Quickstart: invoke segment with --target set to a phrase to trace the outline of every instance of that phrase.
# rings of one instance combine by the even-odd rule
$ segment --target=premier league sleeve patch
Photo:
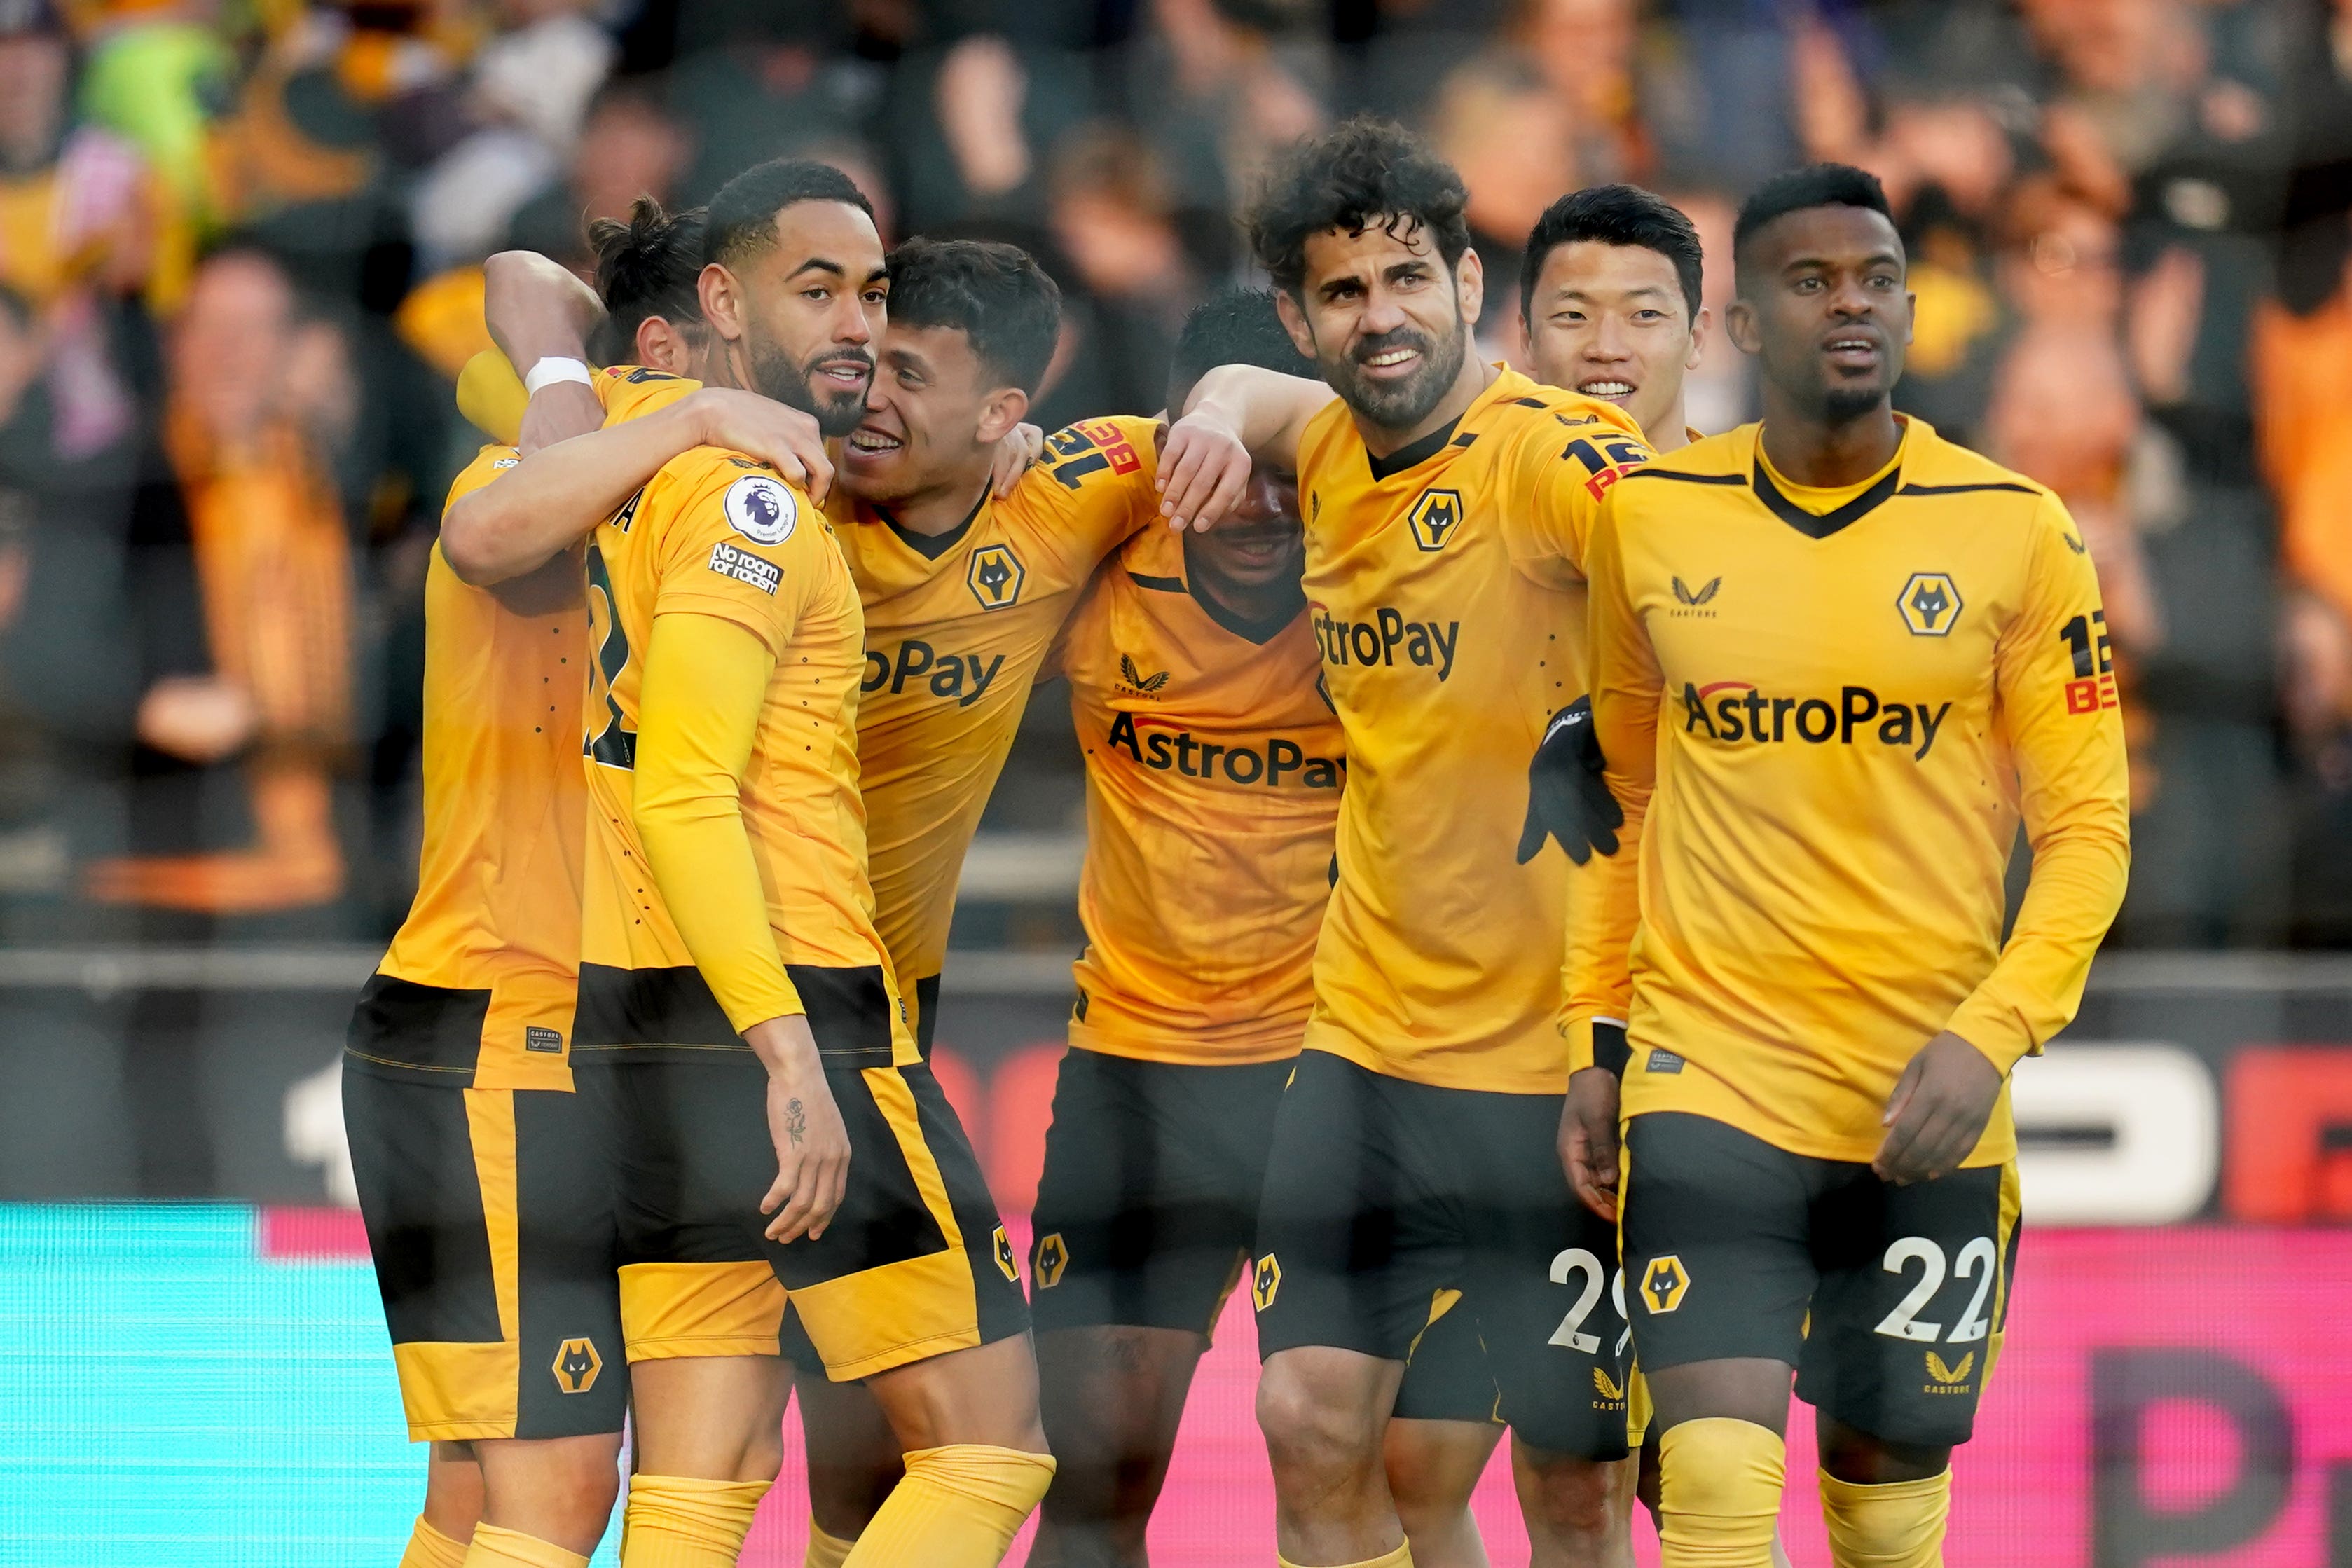
[[[735,480],[724,495],[724,509],[730,523],[736,531],[761,546],[774,546],[784,542],[793,532],[797,519],[797,505],[790,490],[776,479],[763,475],[748,475]]]

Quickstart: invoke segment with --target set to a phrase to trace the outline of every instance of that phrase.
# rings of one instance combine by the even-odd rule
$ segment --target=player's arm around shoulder
[[[833,472],[813,417],[757,395],[661,377],[660,396],[639,399],[650,410],[634,417],[626,407],[614,412],[614,423],[534,451],[448,507],[441,532],[445,558],[463,580],[484,586],[530,572],[580,541],[673,459],[705,444],[736,448],[823,492]]]
[[[1154,419],[1122,416],[1076,421],[1045,437],[1038,463],[1025,473],[1003,503],[1016,521],[1035,530],[1041,543],[1059,564],[1064,586],[1080,584],[1106,556],[1158,516],[1159,425]]]
[[[1338,400],[1325,383],[1247,365],[1224,365],[1205,374],[1169,429],[1159,467],[1160,511],[1171,527],[1206,529],[1222,521],[1241,500],[1255,461],[1297,473],[1317,419],[1334,413]]]

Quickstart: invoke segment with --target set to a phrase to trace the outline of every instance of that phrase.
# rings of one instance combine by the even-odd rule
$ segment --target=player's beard
[[[873,358],[864,348],[830,348],[804,363],[798,362],[754,325],[744,341],[754,390],[814,416],[825,438],[844,438],[862,421],[874,369]],[[852,363],[864,367],[866,382],[854,391],[837,391],[815,380],[820,366]]]
[[[1443,343],[1409,326],[1359,342],[1350,353],[1321,363],[1326,380],[1354,413],[1376,427],[1394,431],[1407,430],[1424,421],[1444,397],[1460,374],[1468,350],[1468,331],[1457,323],[1456,330]],[[1402,382],[1375,383],[1362,374],[1362,362],[1371,356],[1403,346],[1420,351],[1420,367]]]
[[[1885,388],[1867,389],[1850,386],[1831,386],[1823,389],[1820,397],[1820,414],[1824,422],[1833,426],[1848,424],[1871,415],[1885,403],[1888,395]]]

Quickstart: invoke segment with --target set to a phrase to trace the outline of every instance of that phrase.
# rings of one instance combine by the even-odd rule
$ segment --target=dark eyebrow
[[[1424,274],[1433,270],[1430,263],[1424,258],[1416,258],[1410,260],[1396,263],[1384,269],[1384,277],[1392,280],[1411,276]]]
[[[895,366],[902,366],[926,375],[930,374],[930,366],[917,351],[901,346],[887,346],[881,356]]]
[[[1792,272],[1803,269],[1832,267],[1840,264],[1838,258],[1816,255],[1800,255],[1790,259],[1783,267],[1783,272]],[[1901,258],[1892,252],[1882,250],[1869,254],[1858,265],[1864,268],[1885,266],[1899,268],[1903,265]]]
[[[1568,286],[1556,290],[1553,296],[1555,301],[1590,301],[1593,297],[1592,291],[1581,286]],[[1673,291],[1662,285],[1640,285],[1623,291],[1625,296],[1631,298],[1644,297],[1673,298]]]
[[[812,258],[804,261],[789,275],[788,279],[797,279],[805,273],[815,271],[829,274],[837,278],[846,278],[848,269],[842,264],[822,258]]]

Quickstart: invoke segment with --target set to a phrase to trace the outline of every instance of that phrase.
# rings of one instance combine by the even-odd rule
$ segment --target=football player
[[[834,1376],[865,1380],[887,1415],[907,1470],[866,1533],[858,1561],[995,1562],[1052,1472],[1043,1450],[1016,1269],[968,1145],[917,1049],[871,910],[851,715],[867,668],[857,590],[827,523],[798,489],[707,448],[674,458],[592,541],[591,579],[614,606],[601,634],[589,717],[592,791],[614,796],[596,821],[582,984],[583,1037],[629,1150],[622,1298],[640,1389],[653,1377],[695,1389],[696,1423],[674,1435],[682,1467],[659,1460],[641,1409],[641,1473],[630,1500],[634,1546],[639,1492],[658,1492],[646,1521],[670,1521],[714,1561],[730,1561],[775,1461],[784,1385],[773,1368],[784,1286],[816,1352]],[[698,300],[733,379],[813,407],[836,437],[863,419],[889,280],[863,196],[835,170],[784,162],[747,172],[714,199]],[[775,1171],[765,1230],[730,1205],[759,1157]]]
[[[1912,321],[1903,246],[1874,177],[1822,164],[1768,181],[1738,216],[1728,334],[1761,368],[1764,418],[1625,477],[1591,542],[1592,719],[1623,825],[1571,899],[1570,1038],[1590,1042],[1592,1019],[1630,1016],[1623,1080],[1580,1052],[1564,1121],[1573,1183],[1596,1215],[1621,1214],[1633,1327],[1661,1429],[1663,1553],[1668,1568],[1766,1564],[1780,1499],[1790,1389],[1816,1407],[1822,1505],[1838,1564],[1939,1565],[1954,1447],[1966,1441],[2000,1342],[2016,1240],[2017,1189],[2008,1072],[2066,1023],[2124,889],[2128,857],[2126,752],[2096,579],[2080,534],[2054,494],[1891,410]],[[2021,823],[2033,857],[2025,899],[2004,942],[2004,874]]]
[[[998,497],[990,473],[1051,353],[1058,321],[1054,289],[1026,257],[1006,246],[913,241],[892,255],[892,321],[865,416],[839,451],[841,483],[832,504],[837,537],[859,584],[868,623],[857,740],[879,925],[898,972],[916,975],[918,1034],[927,1047],[957,873],[1052,637],[1101,556],[1156,515],[1150,421],[1088,420],[1052,437],[1045,462]],[[897,1453],[863,1395],[816,1374],[817,1357],[803,1351],[799,1391],[812,1435],[812,1563],[839,1562],[893,1476]],[[559,284],[523,311],[499,318],[502,332],[541,346],[564,344]],[[527,507],[522,490],[509,492],[518,531],[539,551],[580,525],[580,513]],[[583,447],[616,440],[606,431]]]
[[[1325,682],[1346,736],[1349,777],[1339,820],[1336,883],[1319,941],[1304,1052],[1276,1115],[1253,1279],[1265,1364],[1258,1405],[1276,1477],[1279,1553],[1288,1564],[1401,1564],[1412,1561],[1381,1468],[1381,1440],[1414,1340],[1448,1310],[1474,1312],[1520,1462],[1521,1491],[1539,1563],[1624,1561],[1626,1335],[1609,1287],[1615,1238],[1604,1222],[1576,1210],[1552,1148],[1571,1051],[1558,1031],[1559,976],[1548,951],[1562,926],[1570,867],[1560,858],[1517,858],[1525,761],[1549,716],[1582,694],[1582,555],[1602,495],[1650,454],[1623,409],[1477,362],[1468,350],[1485,295],[1457,174],[1401,129],[1359,119],[1294,150],[1278,163],[1248,223],[1293,340],[1339,395],[1239,366],[1206,376],[1169,440],[1163,509],[1176,525],[1220,521],[1246,479],[1224,456],[1236,442],[1262,460],[1296,462],[1307,521],[1306,589]]]
[[[404,1568],[457,1568],[471,1545],[477,1563],[586,1560],[612,1513],[626,1393],[607,1171],[576,1096],[569,1060],[580,928],[580,858],[586,792],[576,745],[588,618],[580,559],[566,555],[490,590],[468,585],[436,546],[427,572],[423,830],[418,894],[352,1018],[343,1083],[346,1124],[413,1439],[433,1442],[426,1501],[403,1559]],[[762,397],[677,383],[642,402],[664,442],[718,442],[795,469],[824,459],[814,421]],[[453,510],[520,467],[514,447],[486,447],[452,489]]]

